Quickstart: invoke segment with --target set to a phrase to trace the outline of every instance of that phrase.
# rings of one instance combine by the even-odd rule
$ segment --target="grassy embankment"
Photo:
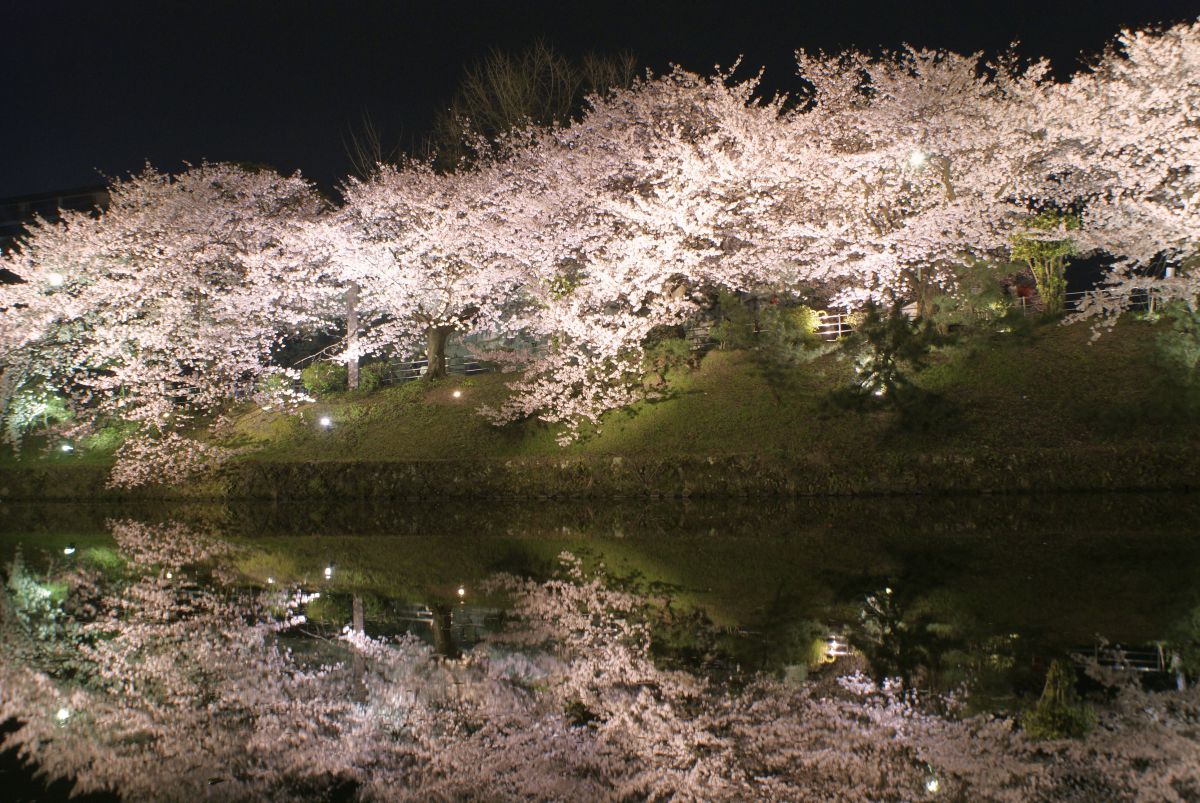
[[[960,449],[1192,443],[1200,432],[1200,419],[1180,420],[1154,363],[1153,326],[1132,321],[1089,345],[1089,327],[1042,325],[1028,335],[995,337],[942,350],[918,379],[924,388],[941,393],[952,405],[947,418],[924,427],[905,428],[889,413],[862,414],[827,410],[822,403],[828,392],[849,381],[850,364],[832,354],[788,373],[785,386],[771,386],[748,352],[710,351],[697,370],[672,374],[666,399],[608,415],[600,432],[564,449],[555,444],[553,429],[535,423],[495,428],[474,412],[482,404],[496,405],[505,395],[506,376],[491,373],[468,380],[449,379],[432,387],[415,382],[366,395],[338,394],[311,406],[301,418],[247,411],[238,421],[236,441],[257,447],[252,459],[265,461],[482,459],[531,457],[654,456],[677,454],[860,454],[880,449],[910,451]],[[331,416],[335,426],[327,433],[314,424],[321,415]]]
[[[850,363],[831,354],[769,378],[748,351],[712,351],[696,369],[672,373],[664,398],[606,415],[602,429],[563,449],[555,443],[556,430],[534,421],[496,428],[476,413],[478,406],[502,401],[509,377],[497,374],[389,387],[369,394],[335,393],[293,417],[239,409],[227,445],[247,448],[215,493],[239,496],[421,495],[439,490],[458,495],[628,495],[647,487],[655,495],[759,492],[818,493],[1183,487],[1200,431],[1200,419],[1177,401],[1155,361],[1155,325],[1130,320],[1092,344],[1088,326],[1041,324],[1028,333],[977,338],[939,351],[917,380],[946,399],[945,409],[916,426],[906,426],[895,413],[833,410],[825,402],[830,391],[850,380]],[[35,467],[102,466],[105,455],[74,453],[21,461]],[[416,461],[423,471],[406,474],[396,467]],[[325,415],[334,421],[328,432],[316,423]],[[551,481],[547,471],[565,475]]]

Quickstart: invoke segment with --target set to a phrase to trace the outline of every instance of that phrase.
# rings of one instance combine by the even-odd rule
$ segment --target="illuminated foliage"
[[[1065,269],[1068,259],[1077,253],[1077,246],[1068,234],[1080,228],[1078,216],[1052,213],[1044,213],[1028,220],[1020,233],[1013,236],[1012,258],[1026,263],[1034,278],[1039,296],[1042,300],[1048,313],[1055,314],[1063,310],[1066,288]]]

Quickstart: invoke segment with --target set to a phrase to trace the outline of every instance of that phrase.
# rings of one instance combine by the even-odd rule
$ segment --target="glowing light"
[[[331,428],[333,422],[331,418],[327,416],[319,418],[319,425],[323,428]]]
[[[462,586],[461,586],[457,588],[457,594],[460,598],[464,597],[466,592],[464,587]]]
[[[268,577],[266,582],[270,585],[274,585],[275,581],[273,577]]]
[[[331,579],[333,572],[334,568],[334,564],[330,563],[324,570],[324,576],[326,580]]]
[[[460,399],[462,395],[462,391],[457,389],[452,392],[452,397],[456,399]]]
[[[891,587],[886,587],[884,591],[885,591],[885,594],[890,595],[894,592],[893,591]]]
[[[61,274],[54,272],[47,275],[47,283],[52,287],[61,287],[65,282],[65,277]]]
[[[70,716],[70,712],[68,708],[63,707],[58,710],[55,715],[56,719],[60,722],[65,722]]]
[[[73,445],[69,443],[64,443],[60,445],[60,451],[64,453],[70,453],[74,451]]]
[[[935,794],[940,790],[940,781],[935,777],[930,776],[925,783],[925,788],[928,793]]]
[[[173,578],[173,574],[170,570],[166,572],[166,577],[167,579],[171,579]]]
[[[918,169],[923,166],[927,159],[927,155],[918,149],[914,149],[909,156],[909,165],[914,169]]]
[[[71,544],[63,548],[63,554],[68,556],[73,555],[76,551],[76,547],[72,544]]]

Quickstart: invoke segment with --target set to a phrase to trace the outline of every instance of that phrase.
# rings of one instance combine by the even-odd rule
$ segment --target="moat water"
[[[551,739],[608,738],[616,720],[606,708],[632,686],[656,690],[660,706],[689,705],[666,694],[667,678],[685,677],[727,702],[787,689],[828,689],[840,677],[896,695],[930,716],[1018,718],[1036,702],[1054,661],[1079,667],[1081,694],[1102,694],[1083,667],[1134,678],[1146,693],[1173,694],[1200,670],[1200,499],[1191,495],[1111,495],[509,504],[448,502],[146,507],[27,505],[0,506],[0,555],[6,579],[3,668],[8,774],[44,796],[79,777],[83,789],[184,800],[201,788],[208,797],[387,798],[374,785],[417,767],[410,795],[473,796],[429,767],[435,756],[476,740],[496,721],[555,722],[564,730]],[[244,765],[224,740],[284,739],[306,770],[259,756]],[[602,757],[570,794],[607,794]],[[149,762],[174,781],[162,788],[142,786]],[[302,740],[291,741],[306,708],[317,725]],[[345,747],[369,731],[372,748]],[[396,742],[380,755],[379,729]],[[191,739],[195,756],[172,752]],[[975,791],[965,769],[955,783]],[[927,760],[913,782],[935,772]],[[320,759],[308,752],[329,738]],[[507,750],[493,734],[490,750]]]

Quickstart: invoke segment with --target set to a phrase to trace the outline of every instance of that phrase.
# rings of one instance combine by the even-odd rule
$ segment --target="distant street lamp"
[[[60,445],[60,451],[64,453],[70,453],[74,451],[73,445],[69,443],[64,443]]]
[[[452,393],[452,397],[456,399],[457,399],[461,398],[462,394],[461,390],[456,389]]]
[[[330,429],[333,423],[331,418],[327,416],[324,416],[319,419],[319,424],[322,428],[326,429]]]

